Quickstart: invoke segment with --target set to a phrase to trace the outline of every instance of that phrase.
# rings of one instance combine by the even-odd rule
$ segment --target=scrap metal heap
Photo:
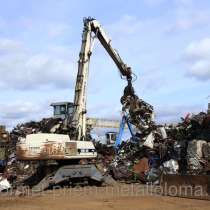
[[[209,166],[210,156],[209,158],[210,150],[210,114],[208,113],[201,112],[196,115],[192,115],[188,114],[186,117],[181,119],[183,121],[176,126],[170,126],[168,129],[168,134],[171,138],[176,140],[176,147],[180,147],[180,170],[182,173],[195,174],[209,174],[210,170],[210,164]]]
[[[134,89],[132,85],[131,80],[129,80],[127,85],[124,90],[124,94],[121,98],[122,110],[124,112],[128,112],[129,116],[129,120],[131,124],[132,124],[142,132],[146,131],[148,129],[154,124],[153,120],[154,116],[153,106],[152,106],[141,99],[136,95]]]
[[[123,104],[123,111],[129,110],[129,119],[136,128],[138,128],[135,136],[122,143],[117,150],[101,144],[97,142],[95,142],[96,149],[99,155],[97,161],[104,171],[111,174],[116,180],[138,181],[149,182],[153,182],[159,179],[161,173],[190,174],[210,174],[210,114],[202,112],[196,115],[188,115],[180,120],[182,121],[176,125],[172,125],[164,126],[155,124],[153,120],[153,107],[140,99],[134,93],[133,88],[130,88],[132,94],[128,94],[128,87],[126,87],[124,93],[125,93],[121,100]],[[63,119],[48,118],[37,122],[28,122],[24,124],[17,125],[10,133],[10,140],[13,144],[17,143],[18,139],[32,133],[63,133]],[[6,169],[6,173],[9,174],[14,175],[10,164]],[[19,164],[15,159],[15,151],[13,151],[14,155],[10,155],[12,160]]]
[[[37,122],[36,121],[32,121],[20,124],[17,125],[10,133],[11,140],[16,143],[17,143],[19,137],[25,137],[30,134],[41,133],[58,133],[63,134],[66,132],[68,132],[63,128],[65,127],[64,122],[64,120],[60,118],[43,118],[43,119]]]
[[[155,124],[152,118],[152,107],[138,98],[136,95],[132,95],[138,100],[135,101],[138,105],[133,106],[134,100],[130,100],[131,96],[126,95],[129,100],[124,99],[123,110],[124,112],[128,106],[136,107],[134,110],[130,109],[129,116],[130,121],[134,124],[136,128],[145,127],[142,130],[138,129],[135,136],[122,143],[117,150],[112,147],[102,144],[96,141],[94,142],[98,155],[96,162],[97,167],[105,173],[111,175],[114,179],[118,181],[152,183],[158,183],[162,174],[201,175],[210,175],[210,114],[202,112],[196,115],[188,115],[184,118],[176,125],[172,125],[164,126]],[[10,133],[10,142],[17,142],[19,138],[32,133],[48,132],[55,133],[63,133],[62,129],[57,129],[63,126],[62,119],[48,118],[50,119],[44,119],[39,122],[30,122],[16,126]],[[14,186],[31,174],[36,170],[36,165],[23,164],[15,158],[15,151],[11,151],[8,160],[6,169],[4,173],[8,179]],[[135,121],[136,118],[141,118],[141,120]],[[133,113],[136,113],[133,119]]]
[[[117,180],[130,181],[128,182],[136,181],[157,183],[160,181],[160,177],[164,174],[195,175],[210,175],[210,113],[201,112],[201,113],[194,115],[188,114],[185,118],[181,118],[181,122],[175,125],[157,125],[153,120],[153,107],[139,98],[135,93],[131,84],[125,88],[123,97],[121,99],[123,107],[123,111],[128,113],[128,119],[137,129],[136,135],[127,141],[121,144],[112,160],[108,159],[105,160],[106,164],[104,166],[109,173]]]
[[[159,182],[160,178],[162,174],[199,175],[210,175],[210,115],[206,113],[202,112],[196,115],[189,115],[176,125],[163,126],[157,125],[153,122],[149,122],[149,127],[142,132],[137,132],[135,137],[128,141],[122,143],[119,148],[116,156],[112,162],[110,168],[109,167],[111,173],[115,179],[134,181],[139,180],[145,182]]]
[[[98,156],[94,163],[105,174],[110,174],[116,180],[133,182],[158,183],[162,174],[181,174],[198,175],[199,174],[210,175],[210,112],[206,113],[202,112],[196,115],[187,115],[178,125],[159,125],[154,122],[154,111],[152,106],[137,96],[132,85],[133,75],[130,67],[125,64],[115,49],[111,45],[111,41],[106,34],[98,21],[92,18],[84,18],[84,25],[81,50],[79,56],[77,80],[75,89],[74,106],[73,115],[69,116],[65,119],[57,118],[50,118],[44,119],[39,122],[30,122],[16,126],[10,133],[10,141],[14,146],[8,157],[7,165],[4,174],[13,185],[17,184],[27,177],[33,174],[45,159],[45,158],[32,162],[36,164],[31,164],[29,159],[25,160],[24,163],[20,160],[16,160],[15,144],[19,142],[21,136],[25,138],[30,134],[42,133],[42,136],[53,136],[52,134],[66,134],[65,137],[75,141],[73,145],[77,145],[79,141],[86,141],[87,145],[91,139],[90,133],[90,129],[87,125],[86,109],[87,93],[87,83],[89,71],[89,63],[95,38],[97,38],[110,56],[120,71],[121,77],[127,80],[127,85],[121,98],[122,111],[126,116],[129,123],[134,126],[136,132],[131,138],[124,142],[116,149],[95,142],[95,146]],[[74,147],[76,153],[84,150],[90,152],[87,148],[78,149]],[[54,135],[55,143],[58,135]],[[79,163],[78,168],[83,166]],[[29,182],[34,182],[31,178]],[[61,148],[65,151],[65,147]],[[37,140],[38,137],[33,139]]]

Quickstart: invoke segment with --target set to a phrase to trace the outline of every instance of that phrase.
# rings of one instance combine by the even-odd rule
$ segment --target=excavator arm
[[[123,111],[127,111],[130,117],[130,122],[140,129],[148,129],[148,124],[152,123],[153,117],[153,107],[142,100],[136,95],[134,89],[132,85],[132,76],[133,74],[130,67],[125,64],[122,60],[120,56],[117,52],[111,45],[111,41],[103,29],[98,21],[92,18],[84,18],[84,27],[82,37],[82,44],[79,56],[77,77],[75,90],[74,103],[75,109],[73,116],[69,122],[69,126],[73,128],[74,133],[73,138],[77,140],[84,140],[86,137],[86,112],[87,90],[87,86],[89,69],[90,57],[92,53],[93,44],[95,39],[93,38],[97,38],[110,56],[116,65],[122,77],[126,79],[128,83],[124,90],[124,93],[121,99],[121,102],[123,106]]]
[[[94,38],[97,37],[100,42],[112,59],[118,68],[122,76],[126,78],[129,82],[131,84],[132,77],[132,73],[131,68],[126,65],[122,60],[117,51],[113,49],[111,45],[111,41],[106,34],[99,23],[99,22],[92,18],[84,18],[84,27],[82,37],[82,44],[79,56],[78,67],[77,79],[76,81],[74,101],[74,106],[75,106],[73,115],[69,122],[69,126],[74,128],[75,131],[74,136],[77,140],[84,140],[86,133],[86,112],[87,90],[87,85],[89,70],[90,57],[92,53],[93,44],[94,42]]]
[[[132,72],[130,67],[125,64],[122,60],[120,56],[115,49],[112,48],[111,43],[111,39],[107,36],[105,32],[101,26],[98,21],[94,20],[95,19],[87,18],[89,19],[85,19],[85,21],[90,21],[91,26],[91,30],[93,31],[100,42],[110,56],[111,57],[118,68],[122,76],[126,77],[127,80],[131,80],[132,78]]]

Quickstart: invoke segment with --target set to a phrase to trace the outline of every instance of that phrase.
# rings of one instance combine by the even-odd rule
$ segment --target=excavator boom
[[[102,45],[113,60],[116,65],[118,68],[122,76],[125,76],[126,78],[131,80],[132,78],[132,72],[130,67],[125,64],[122,60],[120,56],[116,50],[112,48],[111,43],[111,39],[107,36],[105,32],[99,23],[99,22],[93,19],[87,18],[89,19],[85,19],[85,21],[89,21],[91,24],[91,28],[92,30],[95,34]]]
[[[96,36],[100,42],[112,59],[118,68],[121,76],[126,78],[129,84],[131,84],[132,77],[132,73],[131,68],[124,63],[119,55],[116,50],[111,47],[111,41],[108,37],[98,21],[92,18],[84,18],[84,27],[82,37],[82,44],[79,56],[78,67],[78,71],[75,89],[74,104],[74,112],[72,117],[69,121],[69,126],[75,129],[71,129],[74,133],[73,138],[77,140],[85,140],[86,136],[86,113],[87,89],[87,85],[89,70],[90,57],[92,53],[94,39]]]

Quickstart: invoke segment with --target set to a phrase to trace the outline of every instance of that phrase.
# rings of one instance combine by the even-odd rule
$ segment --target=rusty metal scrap
[[[130,122],[142,131],[149,128],[153,123],[153,108],[152,106],[141,99],[136,95],[133,87],[131,82],[125,87],[124,91],[124,95],[121,97],[122,109],[123,111],[127,111],[129,114],[130,118]]]
[[[141,100],[135,95],[125,95],[122,99],[124,112],[129,110],[129,121],[137,127],[135,136],[122,143],[117,150],[107,145],[97,142],[94,143],[98,156],[95,161],[96,167],[105,174],[109,174],[116,180],[129,182],[158,183],[161,174],[168,175],[180,175],[184,174],[191,175],[206,175],[210,174],[210,115],[202,112],[196,115],[188,116],[181,119],[181,122],[176,125],[168,125],[166,126],[158,125],[154,122],[152,117],[153,113],[153,108],[145,102]],[[61,119],[48,118],[37,122],[30,122],[18,125],[11,131],[10,136],[11,142],[16,143],[19,138],[34,133],[65,133],[64,124]],[[22,181],[34,174],[30,180],[39,177],[36,173],[37,164],[28,164],[15,160],[15,156],[11,156],[11,161],[8,162],[5,172],[7,178],[13,186],[17,186]],[[46,148],[51,147],[50,143]]]
[[[147,182],[153,182],[159,179],[161,174],[210,174],[210,157],[209,153],[210,149],[210,137],[209,139],[210,131],[210,115],[202,112],[196,115],[189,116],[181,119],[181,122],[176,125],[163,126],[148,122],[147,129],[137,131],[134,143],[131,141],[123,142],[119,149],[110,166],[114,178],[122,180],[124,179],[137,180],[135,174],[136,170],[135,169],[136,164],[143,158],[148,159],[148,167],[145,171],[140,181]],[[141,168],[144,166],[139,163]]]
[[[209,117],[204,113],[181,120],[183,121],[176,126],[170,126],[165,127],[158,125],[151,121],[148,121],[147,128],[136,133],[135,141],[131,141],[123,142],[117,151],[112,148],[97,142],[95,142],[95,146],[98,153],[97,164],[104,172],[109,173],[117,180],[125,180],[146,182],[149,181],[154,181],[159,178],[159,171],[165,167],[164,173],[184,173],[195,173],[195,169],[191,168],[191,172],[190,171],[191,166],[188,159],[189,155],[187,157],[187,150],[189,150],[189,146],[193,140],[192,138],[199,134],[199,136],[204,134],[197,131],[198,130],[208,131],[208,121]],[[51,119],[44,119],[39,122],[31,122],[19,125],[11,132],[10,137],[17,140],[19,136],[24,136],[31,133],[48,132],[63,132],[62,128],[62,122],[58,119]],[[202,148],[202,158],[198,161],[203,166],[199,168],[199,173],[207,173],[207,168],[209,161],[209,154],[208,152],[210,148],[208,141],[204,140]],[[178,163],[179,169],[175,170],[166,167],[170,161]],[[152,140],[152,147],[145,143],[152,135]],[[144,159],[144,162],[140,161]],[[145,167],[146,164],[149,167]],[[195,158],[196,155],[192,156]]]

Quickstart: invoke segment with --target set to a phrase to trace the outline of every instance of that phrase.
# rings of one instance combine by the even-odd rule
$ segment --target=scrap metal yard
[[[210,38],[201,38],[204,33],[201,27],[209,36],[210,9],[209,3],[198,3],[194,0],[146,0],[139,2],[134,0],[136,7],[130,2],[125,9],[121,2],[107,0],[113,7],[101,2],[103,9],[98,12],[96,0],[93,7],[90,1],[81,3],[62,0],[56,1],[14,0],[14,6],[5,3],[5,12],[0,8],[0,86],[1,92],[0,97],[0,138],[0,209],[63,210],[110,210],[205,210],[210,209],[210,105],[209,97],[210,63]],[[87,11],[101,18],[101,23],[94,17],[88,16],[81,18]],[[31,46],[26,48],[23,43],[12,40],[13,36],[17,39],[22,39]],[[104,61],[98,45],[102,48],[109,61]],[[106,7],[110,11],[109,18],[102,14]],[[10,20],[9,16],[23,11],[16,20],[16,15]],[[78,54],[78,60],[69,58]],[[124,16],[116,23],[119,14]],[[36,19],[31,18],[37,10]],[[21,5],[29,9],[20,10]],[[64,21],[72,13],[71,19]],[[72,11],[65,11],[69,6]],[[79,32],[83,35],[77,39]],[[113,36],[113,40],[109,37],[109,33]],[[78,44],[79,40],[81,45],[79,50]],[[46,104],[51,106],[51,112]],[[49,22],[56,18],[56,22]],[[12,26],[6,30],[7,25]]]
[[[166,126],[153,124],[149,133],[154,135],[154,139],[148,143],[147,139],[143,140],[142,136],[137,133],[135,139],[122,142],[116,149],[114,144],[101,143],[96,139],[92,139],[95,148],[97,152],[97,157],[91,159],[89,164],[95,164],[97,168],[104,177],[105,181],[102,186],[116,185],[120,183],[134,183],[149,184],[154,187],[158,186],[162,187],[162,191],[158,194],[201,199],[209,199],[209,145],[208,141],[209,137],[209,114],[203,112],[199,114],[187,117],[176,125],[168,125]],[[63,120],[58,118],[50,118],[37,122],[31,122],[19,125],[12,130],[9,135],[10,143],[10,153],[7,158],[7,163],[3,170],[2,178],[5,176],[12,186],[12,194],[25,195],[25,191],[24,186],[30,188],[34,194],[36,190],[33,186],[39,183],[43,184],[42,179],[50,172],[57,173],[54,168],[64,156],[63,155],[57,159],[58,163],[51,161],[55,161],[57,153],[61,154],[62,145],[58,153],[56,147],[46,147],[51,149],[46,151],[42,154],[28,158],[26,152],[22,153],[19,148],[18,140],[27,136],[43,133],[62,133]],[[62,180],[61,186],[77,186],[76,180],[72,182],[70,177],[75,178],[72,174],[67,179]],[[189,188],[186,192],[184,187],[181,191],[170,191],[170,187],[177,187],[178,190],[181,186]],[[43,190],[53,187],[59,186],[59,182],[56,184],[46,185]],[[86,186],[89,182],[79,180],[79,186]],[[88,159],[81,159],[81,166],[86,166]],[[55,126],[58,130],[53,129]],[[160,131],[164,131],[164,135]],[[45,167],[49,167],[48,171]],[[96,182],[93,186],[97,186]]]

